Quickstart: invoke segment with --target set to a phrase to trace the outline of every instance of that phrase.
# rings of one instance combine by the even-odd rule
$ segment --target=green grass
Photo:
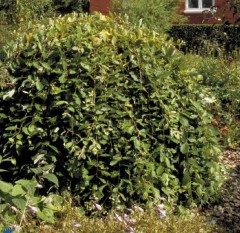
[[[157,212],[154,210],[148,210],[145,212],[136,211],[129,217],[137,221],[133,224],[121,222],[115,219],[115,214],[113,213],[104,217],[87,217],[82,214],[80,209],[71,205],[71,201],[67,201],[62,207],[59,213],[55,224],[48,224],[45,222],[38,222],[34,219],[26,221],[25,225],[23,225],[22,232],[47,233],[62,232],[71,233],[69,232],[98,233],[117,233],[115,232],[124,233],[128,232],[141,233],[203,233],[222,232],[217,227],[210,225],[204,217],[200,216],[196,213],[178,215],[170,214],[165,219],[160,219]],[[134,231],[129,231],[131,226]],[[123,216],[123,215],[118,212],[119,216]]]

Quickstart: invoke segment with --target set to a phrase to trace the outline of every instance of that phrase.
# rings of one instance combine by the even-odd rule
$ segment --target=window
[[[186,11],[193,12],[200,12],[211,7],[212,6],[213,6],[215,1],[213,0],[186,0]]]

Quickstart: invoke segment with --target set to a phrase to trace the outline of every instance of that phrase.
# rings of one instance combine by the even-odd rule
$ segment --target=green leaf
[[[38,79],[40,78],[37,78],[36,85],[36,87],[38,91],[42,91],[44,87],[40,80]]]
[[[168,186],[169,180],[169,175],[167,173],[163,173],[161,177],[161,180],[165,186]]]
[[[53,210],[52,210],[48,208],[44,208],[43,211],[39,211],[37,212],[37,216],[44,221],[48,222],[49,223],[54,223],[54,214]]]
[[[2,213],[2,211],[9,205],[7,204],[0,204],[0,213]]]
[[[37,182],[32,180],[27,180],[21,179],[19,180],[14,183],[19,184],[20,184],[25,191],[30,195],[34,195],[34,194],[36,190],[36,186]]]
[[[24,197],[20,197],[18,198],[14,198],[12,199],[12,203],[19,209],[22,211],[24,211],[24,210],[26,206],[27,201],[26,200]]]
[[[26,194],[26,193],[23,189],[21,185],[17,184],[15,185],[13,186],[15,187],[13,187],[11,195],[14,196],[22,196]]]
[[[133,140],[134,145],[135,149],[139,150],[140,148],[141,143],[140,142],[137,137],[132,137],[131,140]]]
[[[186,127],[189,126],[189,122],[187,118],[180,116],[179,120],[182,125]]]
[[[47,173],[49,174],[44,174],[42,177],[48,180],[53,183],[57,186],[59,186],[59,184],[57,176],[51,173]]]
[[[48,63],[44,62],[41,63],[43,67],[47,70],[51,71],[52,69]]]
[[[11,183],[8,183],[0,180],[0,190],[5,193],[8,193],[12,190],[13,186]]]
[[[0,169],[0,172],[8,172],[8,170],[2,169]]]
[[[81,65],[85,70],[90,71],[91,71],[91,66],[82,62],[80,62]]]
[[[30,135],[30,132],[28,131],[28,127],[24,126],[23,128],[22,126],[22,130],[26,135]]]
[[[180,149],[181,153],[186,154],[188,154],[189,150],[189,144],[187,143],[185,143],[181,145]]]
[[[70,104],[66,101],[62,100],[63,101],[58,101],[54,104],[57,106],[66,105]]]
[[[66,82],[66,76],[64,72],[59,78],[59,82],[63,84],[64,83]]]
[[[4,95],[3,96],[3,100],[6,100],[12,98],[15,93],[15,89],[12,89],[12,90],[8,92]]]
[[[17,125],[13,126],[10,126],[5,129],[6,131],[10,131],[15,130],[17,129]]]
[[[184,186],[188,185],[191,181],[191,178],[188,171],[186,170],[185,169],[184,174],[182,181],[182,185]]]

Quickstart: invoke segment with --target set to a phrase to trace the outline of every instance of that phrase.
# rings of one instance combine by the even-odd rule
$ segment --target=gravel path
[[[240,149],[236,150],[231,150],[224,152],[221,158],[221,162],[226,165],[230,169],[227,169],[227,176],[228,180],[227,181],[222,188],[222,198],[220,202],[212,206],[212,208],[205,210],[205,215],[209,218],[212,223],[216,223],[220,228],[213,233],[240,233]]]

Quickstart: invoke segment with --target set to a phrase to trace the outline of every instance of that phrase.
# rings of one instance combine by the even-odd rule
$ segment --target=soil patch
[[[227,181],[223,186],[221,190],[221,200],[210,207],[204,210],[204,215],[208,217],[212,224],[218,224],[219,228],[213,233],[240,233],[240,149],[236,150],[229,150],[223,153],[221,157],[221,161],[227,168]]]

